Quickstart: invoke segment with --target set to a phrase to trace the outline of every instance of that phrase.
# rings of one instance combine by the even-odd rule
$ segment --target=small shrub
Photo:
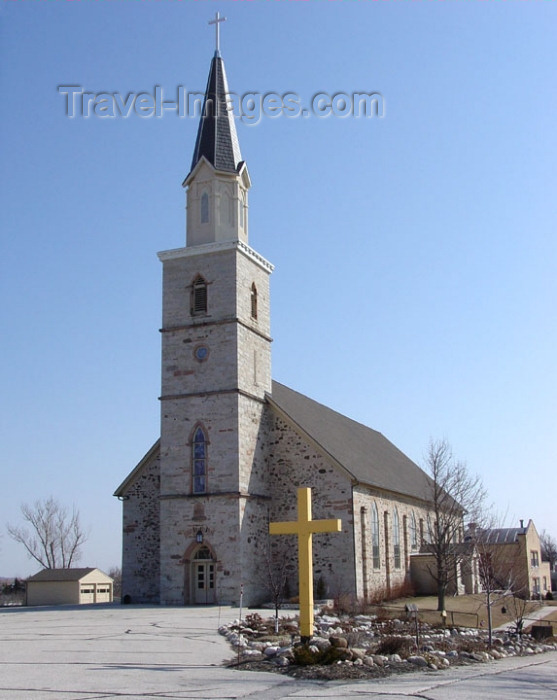
[[[385,637],[380,643],[376,651],[376,654],[383,655],[399,654],[402,652],[407,652],[409,648],[409,640],[402,637],[390,636],[392,637]]]
[[[410,580],[406,580],[401,583],[393,585],[386,600],[396,600],[402,598],[415,597],[415,590]]]
[[[547,600],[554,600],[554,597],[552,591],[547,591],[545,598]]]
[[[319,663],[319,659],[320,653],[312,650],[306,645],[300,645],[293,648],[294,659],[294,663],[299,666],[305,666],[314,665]]]
[[[329,665],[335,663],[339,660],[346,654],[346,650],[330,646],[327,649],[314,651],[310,649],[309,645],[304,644],[293,647],[294,663],[299,666],[320,665]]]
[[[460,641],[457,645],[458,650],[467,652],[471,653],[481,651],[485,651],[487,648],[486,644],[484,641],[477,639],[467,639]]]
[[[253,629],[259,629],[263,624],[263,620],[261,616],[257,613],[247,614],[244,621],[247,626]]]
[[[357,603],[356,599],[352,595],[345,593],[341,593],[334,597],[334,610],[337,615],[348,614],[354,613]]]

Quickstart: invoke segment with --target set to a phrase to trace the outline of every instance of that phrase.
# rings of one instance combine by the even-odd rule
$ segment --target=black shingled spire
[[[228,87],[224,63],[217,50],[212,60],[205,95],[202,114],[200,120],[191,168],[191,173],[203,155],[219,171],[237,172],[238,166],[242,161],[232,110],[228,111],[226,96],[228,92]]]

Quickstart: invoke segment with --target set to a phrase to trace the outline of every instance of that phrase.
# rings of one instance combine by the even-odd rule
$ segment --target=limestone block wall
[[[238,399],[238,422],[239,428],[238,437],[239,477],[238,490],[243,494],[270,497],[271,492],[267,470],[268,438],[268,406],[264,403],[239,394]]]
[[[273,497],[270,513],[272,521],[287,521],[297,519],[297,487],[308,487],[312,489],[313,519],[341,518],[343,532],[318,534],[313,537],[314,582],[322,577],[329,596],[335,596],[346,593],[354,594],[356,586],[354,539],[354,522],[351,481],[327,460],[279,416],[271,415],[269,441],[269,475]],[[297,556],[297,544],[295,536],[272,536],[285,541],[295,560]],[[289,587],[293,596],[298,592],[297,573],[289,578]]]
[[[269,538],[268,531],[270,499],[266,498],[251,497],[240,500],[240,579],[237,584],[243,584],[244,594],[244,605],[258,605],[271,599],[269,588],[268,568],[269,562]],[[234,602],[238,600],[237,595]]]
[[[238,580],[239,557],[238,498],[236,494],[223,494],[219,496],[206,496],[163,499],[161,503],[161,522],[164,522],[164,533],[161,543],[161,604],[181,605],[192,603],[192,589],[191,564],[197,549],[196,534],[200,529],[203,535],[203,545],[209,548],[216,563],[216,590],[215,594],[217,602],[229,602],[234,584],[229,582]]]
[[[122,599],[129,595],[132,603],[159,603],[159,557],[160,535],[159,495],[160,491],[160,453],[156,452],[146,463],[136,478],[129,486],[126,492],[126,498],[123,502],[123,547],[122,570]]]
[[[206,487],[208,493],[239,493],[238,468],[238,399],[236,393],[226,393],[221,395],[195,396],[162,401],[161,440],[161,493],[165,496],[183,496],[192,494],[192,440],[195,427],[201,424],[207,436],[207,464]]]
[[[361,598],[372,598],[376,595],[396,589],[410,579],[410,555],[419,551],[421,543],[421,536],[428,513],[426,505],[422,502],[397,494],[389,493],[369,487],[361,486],[354,489],[355,536],[355,546],[357,566],[357,595]],[[374,507],[377,511],[379,528],[379,567],[374,563],[372,521]],[[395,507],[398,513],[400,557],[399,566],[395,553],[394,512]],[[413,534],[413,522],[417,525]]]

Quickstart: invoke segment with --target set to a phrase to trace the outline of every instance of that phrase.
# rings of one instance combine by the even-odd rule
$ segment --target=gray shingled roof
[[[77,581],[95,570],[95,568],[71,568],[67,569],[45,569],[32,576],[27,579],[29,581]]]
[[[338,413],[327,407],[275,381],[272,385],[272,395],[268,397],[269,402],[277,411],[285,416],[315,442],[324,453],[329,455],[348,472],[358,482],[425,500],[431,500],[432,492],[432,483],[428,475],[380,433]]]
[[[228,111],[226,97],[229,92],[224,64],[220,54],[215,53],[211,65],[205,95],[190,172],[194,169],[203,155],[217,170],[236,172],[242,160],[232,111]]]
[[[479,536],[482,542],[489,544],[508,544],[518,542],[518,535],[525,533],[525,528],[494,528],[492,529],[488,529],[482,530]]]

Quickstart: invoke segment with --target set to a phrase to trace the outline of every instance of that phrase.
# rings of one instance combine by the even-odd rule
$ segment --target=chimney
[[[521,529],[524,529],[524,520],[522,519],[520,519],[520,525]]]

